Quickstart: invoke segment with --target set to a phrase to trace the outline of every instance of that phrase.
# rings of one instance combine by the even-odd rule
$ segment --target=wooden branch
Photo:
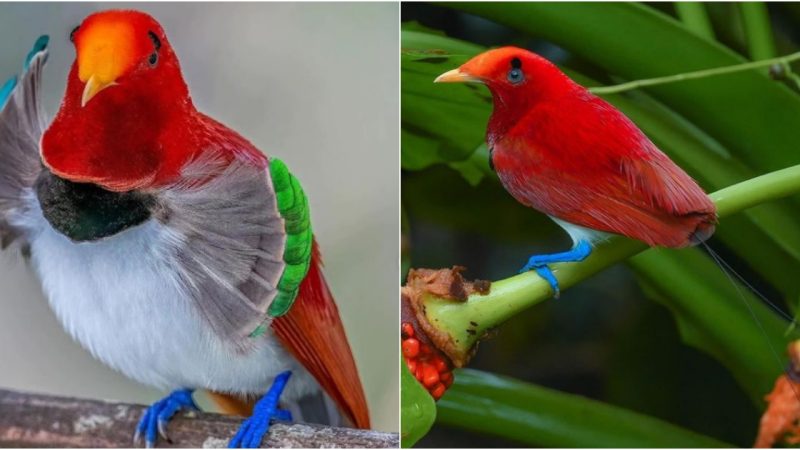
[[[59,397],[0,390],[0,447],[83,447],[106,448],[131,447],[135,427],[144,410],[145,406],[100,401]],[[399,448],[399,438],[397,434],[366,430],[326,427],[321,425],[276,423],[271,428],[263,443],[263,447],[304,448],[334,447],[357,448]],[[161,439],[157,446],[167,448],[173,447],[214,448],[225,447],[241,423],[242,418],[197,412],[178,413],[169,424],[168,431],[172,444]]]

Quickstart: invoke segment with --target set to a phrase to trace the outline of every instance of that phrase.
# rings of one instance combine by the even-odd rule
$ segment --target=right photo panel
[[[401,375],[401,435],[403,447],[620,447],[624,448],[785,447],[800,443],[800,274],[800,64],[800,3],[572,3],[525,2],[411,3],[401,7]]]

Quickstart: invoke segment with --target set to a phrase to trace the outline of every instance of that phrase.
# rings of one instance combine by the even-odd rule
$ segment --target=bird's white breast
[[[612,234],[601,231],[588,228],[578,225],[550,216],[549,216],[552,220],[568,233],[575,245],[580,241],[585,241],[594,246],[594,244],[604,241],[610,238]]]
[[[169,251],[166,238],[170,230],[154,219],[100,241],[76,243],[54,230],[42,215],[35,195],[29,193],[28,200],[33,203],[24,219],[30,238],[32,260],[50,304],[66,330],[98,359],[135,380],[162,389],[205,388],[217,391],[259,394],[267,390],[276,374],[291,369],[295,374],[284,395],[287,400],[300,397],[317,389],[314,380],[279,344],[269,332],[249,353],[237,353],[213,334],[174,277],[165,252]]]

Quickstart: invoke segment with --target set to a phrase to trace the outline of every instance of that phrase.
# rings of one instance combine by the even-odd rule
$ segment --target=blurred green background
[[[764,59],[800,50],[800,5],[792,3],[645,3],[538,3],[402,4],[401,48],[403,268],[468,266],[467,277],[496,280],[514,275],[531,254],[565,250],[571,245],[568,236],[543,215],[518,204],[504,191],[489,168],[483,139],[492,101],[485,87],[431,84],[436,75],[456,67],[489,46],[514,45],[530,49],[555,62],[583,85],[606,85]],[[737,446],[752,446],[764,404],[761,400],[782,370],[788,322],[776,320],[767,325],[771,342],[782,361],[776,361],[755,323],[728,325],[716,308],[744,308],[735,290],[717,266],[700,249],[678,251],[654,250],[603,272],[514,318],[482,345],[470,367],[621,406]],[[754,71],[677,83],[605,97],[633,119],[651,139],[710,192],[761,174],[800,163],[800,95],[790,73],[773,80],[765,68]],[[735,270],[789,314],[794,314],[800,293],[800,198],[795,197],[757,207],[723,220],[710,244]],[[512,441],[500,418],[483,434],[456,418],[455,396],[439,402],[439,421],[418,447],[481,447],[529,445],[559,446],[559,441],[537,441],[535,434]],[[700,319],[688,313],[687,304],[704,316]],[[730,342],[741,337],[745,347]],[[749,295],[759,311],[765,308]],[[610,445],[598,439],[591,446]]]
[[[44,74],[44,107],[51,115],[55,114],[64,89],[67,71],[75,56],[68,35],[92,11],[113,8],[136,8],[150,13],[162,24],[178,56],[197,108],[232,127],[268,154],[282,158],[301,181],[310,200],[313,225],[323,253],[326,277],[336,298],[362,378],[376,430],[398,430],[398,388],[396,333],[399,213],[397,206],[399,175],[397,166],[399,73],[397,56],[399,4],[321,3],[0,3],[0,80],[20,72],[24,57],[39,34],[51,35],[49,61]],[[136,384],[98,362],[71,340],[54,318],[30,269],[0,251],[0,387],[70,395],[151,403],[165,394]]]

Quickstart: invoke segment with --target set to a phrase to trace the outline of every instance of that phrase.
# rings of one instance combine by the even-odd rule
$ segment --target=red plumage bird
[[[46,38],[40,40],[26,65],[26,72],[6,104],[0,99],[0,182],[0,243],[16,239],[26,245],[49,302],[67,331],[98,358],[135,380],[174,392],[148,409],[137,430],[151,446],[178,409],[195,407],[190,394],[196,389],[208,389],[230,407],[247,407],[266,392],[231,444],[235,446],[258,446],[272,419],[296,419],[337,424],[340,415],[353,426],[369,428],[369,416],[361,384],[336,305],[322,274],[320,255],[311,231],[307,199],[299,183],[282,162],[265,156],[243,136],[195,109],[174,52],[161,26],[151,16],[135,11],[105,11],[88,16],[71,34],[77,57],[68,75],[66,92],[58,114],[46,130],[38,103],[41,72],[47,57]]]
[[[476,82],[486,84],[493,97],[494,108],[487,129],[487,141],[492,165],[506,190],[518,201],[550,216],[569,233],[576,245],[572,250],[562,253],[532,256],[522,271],[533,269],[550,282],[557,295],[559,286],[547,263],[580,261],[590,254],[592,244],[608,233],[619,234],[642,241],[651,246],[684,247],[703,242],[713,234],[717,219],[715,206],[695,181],[665,155],[621,112],[573,81],[551,62],[529,51],[514,47],[505,47],[481,53],[461,66],[438,77],[435,82]]]

